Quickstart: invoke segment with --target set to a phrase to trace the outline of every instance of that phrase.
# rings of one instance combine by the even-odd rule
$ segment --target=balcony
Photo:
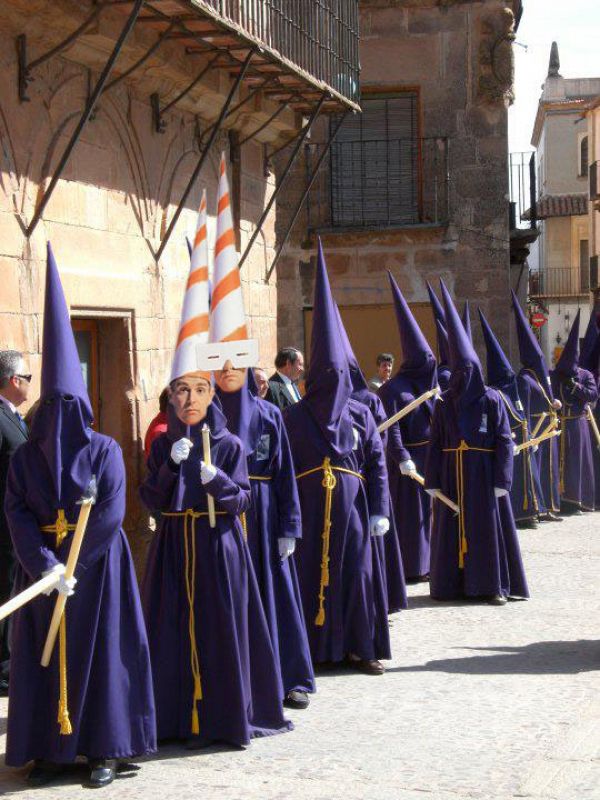
[[[338,111],[342,108],[358,110],[359,74],[358,0],[223,0],[146,0],[140,21],[167,38],[181,40],[188,55],[222,56],[219,66],[234,73],[239,72],[248,53],[255,51],[244,83],[258,85],[268,80],[263,92],[277,101],[286,103],[300,111],[308,111],[325,92],[329,96],[322,110]]]
[[[448,142],[446,138],[412,138],[369,139],[334,141],[329,154],[329,169],[324,171],[310,194],[308,204],[308,227],[314,230],[379,229],[426,225],[434,226],[447,224],[450,214],[449,203]],[[319,159],[323,145],[312,143],[306,147],[307,170]]]
[[[590,272],[589,267],[550,267],[537,271],[530,271],[529,276],[529,296],[533,299],[553,299],[585,297],[590,291]]]

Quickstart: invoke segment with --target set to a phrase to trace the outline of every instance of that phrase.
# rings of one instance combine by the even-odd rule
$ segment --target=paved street
[[[600,514],[590,514],[522,533],[521,539],[533,599],[498,608],[468,604],[433,604],[424,586],[411,587],[411,610],[393,617],[392,631],[394,658],[385,677],[366,677],[344,672],[320,677],[318,694],[308,711],[290,713],[297,727],[292,733],[254,742],[247,752],[213,751],[191,755],[173,746],[160,751],[160,756],[143,764],[141,771],[125,773],[106,793],[112,798],[201,798],[205,800],[327,800],[338,797],[347,800],[463,800],[467,798],[498,800],[519,797],[589,800],[600,797]],[[75,779],[67,785],[33,792],[24,785],[21,773],[1,768],[0,792],[40,799],[90,797]],[[6,726],[6,700],[1,703],[2,729]]]

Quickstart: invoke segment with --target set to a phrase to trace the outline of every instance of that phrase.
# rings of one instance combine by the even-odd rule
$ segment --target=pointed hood
[[[402,361],[397,374],[409,379],[418,384],[421,393],[427,391],[435,386],[437,381],[436,366],[436,359],[428,343],[410,309],[392,274],[388,270],[388,274],[395,310],[397,324],[402,351]]]
[[[429,282],[426,282],[428,292],[436,326],[438,349],[439,354],[438,363],[438,368],[444,368],[449,366],[449,346],[445,315],[443,307]]]
[[[350,375],[353,388],[352,396],[356,399],[360,400],[359,394],[365,392],[370,392],[367,382],[361,370],[351,344],[338,307],[334,300],[334,306],[339,326],[342,344],[345,351],[350,371]]]
[[[576,375],[579,364],[579,341],[580,319],[580,309],[579,309],[573,322],[564,348],[555,367],[555,371],[566,377],[571,377]]]
[[[598,381],[600,370],[600,304],[596,304],[590,316],[590,318],[582,344],[579,361],[581,367],[590,371]]]
[[[462,436],[467,436],[479,422],[480,413],[476,407],[478,403],[484,395],[486,390],[481,364],[464,328],[461,320],[444,283],[440,281],[448,329],[450,356],[451,375],[449,385],[446,393],[455,405]]]
[[[487,384],[501,391],[510,399],[517,410],[521,411],[522,407],[519,396],[516,375],[512,366],[493,331],[481,309],[478,309],[482,331],[487,353]]]
[[[517,333],[521,364],[526,369],[533,371],[544,390],[552,400],[552,393],[549,372],[546,360],[537,339],[532,330],[515,293],[511,289],[512,302]]]
[[[352,450],[354,442],[351,416],[347,405],[353,390],[348,361],[342,341],[333,298],[331,293],[321,241],[319,240],[314,294],[313,315],[309,368],[306,377],[306,393],[303,400],[320,431],[328,452],[341,456],[345,455]]]
[[[463,311],[461,318],[462,323],[465,330],[471,342],[473,342],[473,338],[472,331],[470,313],[470,305],[468,300],[465,300]]]
[[[86,489],[91,478],[91,456],[90,447],[93,413],[84,381],[65,296],[51,246],[48,241],[43,336],[40,404],[34,419],[31,436],[41,449],[50,472],[57,503],[64,505],[77,500]]]

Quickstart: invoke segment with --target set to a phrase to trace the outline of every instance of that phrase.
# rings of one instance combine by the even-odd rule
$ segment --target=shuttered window
[[[418,93],[407,92],[395,97],[362,98],[361,102],[362,114],[348,115],[332,145],[331,158],[331,213],[334,226],[386,226],[411,224],[419,222],[419,150],[418,127]]]

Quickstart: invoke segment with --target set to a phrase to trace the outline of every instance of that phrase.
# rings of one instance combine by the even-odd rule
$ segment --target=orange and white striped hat
[[[248,338],[242,291],[238,263],[238,255],[236,250],[228,181],[226,171],[225,156],[222,152],[220,163],[215,253],[210,314],[210,342],[219,342],[240,341]]]
[[[191,255],[189,275],[185,291],[180,325],[172,367],[170,381],[189,373],[202,371],[198,364],[198,345],[207,343],[209,338],[209,294],[208,271],[207,215],[206,191],[203,191],[199,210],[196,230]],[[209,380],[211,375],[207,373],[205,377]]]

